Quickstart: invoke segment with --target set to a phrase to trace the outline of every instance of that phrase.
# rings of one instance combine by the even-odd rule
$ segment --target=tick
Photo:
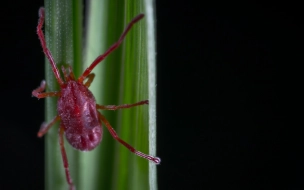
[[[56,96],[58,97],[57,108],[58,115],[48,123],[42,123],[37,137],[42,137],[56,122],[61,121],[59,129],[59,141],[66,178],[70,190],[75,189],[69,172],[68,161],[64,145],[63,135],[65,135],[67,141],[76,149],[82,151],[89,151],[98,146],[102,139],[102,123],[106,126],[113,138],[127,148],[136,155],[158,164],[160,163],[160,158],[145,154],[137,150],[119,137],[106,118],[102,114],[98,112],[98,109],[105,110],[113,110],[129,108],[136,106],[148,104],[148,100],[144,100],[133,104],[113,105],[101,105],[97,104],[91,91],[88,89],[95,76],[91,71],[114,50],[118,48],[133,25],[144,17],[144,14],[140,14],[131,20],[117,42],[112,45],[105,53],[97,57],[78,79],[76,79],[70,66],[67,70],[62,66],[63,79],[61,78],[59,69],[57,67],[53,57],[47,46],[42,29],[45,16],[44,8],[39,8],[39,19],[37,29],[37,33],[44,52],[50,63],[53,72],[60,87],[60,91],[56,92],[43,92],[46,86],[46,82],[42,81],[39,87],[32,91],[32,95],[38,98],[43,98]]]

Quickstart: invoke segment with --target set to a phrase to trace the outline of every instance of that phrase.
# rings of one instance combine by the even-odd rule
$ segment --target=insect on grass
[[[141,13],[130,21],[118,41],[111,46],[105,53],[97,57],[78,79],[76,79],[72,71],[71,67],[65,68],[62,66],[63,79],[61,78],[59,69],[57,67],[52,55],[47,46],[42,29],[44,23],[45,15],[44,8],[39,8],[39,20],[37,28],[37,33],[45,55],[46,55],[51,65],[52,70],[60,87],[60,91],[56,92],[43,92],[46,87],[46,82],[42,81],[39,87],[32,91],[32,95],[38,98],[43,98],[55,96],[58,96],[57,109],[58,115],[48,123],[44,123],[42,124],[38,133],[38,137],[42,137],[56,122],[60,121],[59,136],[59,141],[63,163],[67,181],[70,190],[76,189],[69,172],[68,160],[64,146],[64,140],[63,135],[65,136],[67,141],[76,149],[82,151],[89,151],[97,147],[101,141],[103,133],[102,128],[102,122],[106,127],[112,136],[112,137],[136,155],[151,161],[156,164],[160,164],[160,158],[145,154],[137,150],[120,138],[107,120],[97,109],[106,110],[113,110],[129,108],[136,106],[148,104],[148,100],[144,100],[133,104],[113,105],[97,105],[94,97],[89,88],[95,76],[92,70],[103,60],[121,44],[127,34],[135,23],[141,20],[145,16]]]

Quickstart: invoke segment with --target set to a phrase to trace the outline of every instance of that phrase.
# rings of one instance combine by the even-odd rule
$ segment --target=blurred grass
[[[139,13],[146,13],[144,19],[135,24],[120,47],[92,71],[97,75],[90,88],[94,95],[98,104],[109,105],[116,104],[134,103],[148,98],[151,104],[117,111],[102,111],[120,137],[137,149],[145,153],[155,154],[155,58],[154,33],[153,6],[152,1],[135,0],[129,1],[91,0],[86,7],[86,22],[85,41],[82,37],[83,6],[82,1],[61,0],[45,0],[46,19],[45,30],[47,44],[59,68],[68,64],[72,66],[76,77],[80,76],[83,70],[100,54],[117,41],[127,23]],[[105,127],[103,127],[104,134],[102,142],[95,150],[88,152],[82,152],[72,149],[69,144],[65,142],[72,177],[77,189],[93,190],[98,189],[157,189],[155,164],[136,156],[123,146],[113,139]],[[58,125],[50,130],[46,136],[46,189],[52,190],[68,189],[63,168],[58,141]],[[58,85],[50,68],[48,61],[46,61],[46,71],[47,91],[58,91]],[[50,121],[57,113],[56,108],[57,102],[56,98],[46,98],[46,121]],[[81,47],[84,41],[85,48]]]

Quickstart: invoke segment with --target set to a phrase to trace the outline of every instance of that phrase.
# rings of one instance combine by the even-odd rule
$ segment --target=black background
[[[303,140],[302,125],[290,123],[297,117],[287,118],[293,110],[292,105],[298,104],[293,87],[303,61],[298,59],[303,53],[300,49],[301,28],[303,24],[300,5],[289,3],[233,3],[214,2],[213,4],[190,1],[165,1],[157,0],[157,59],[158,75],[157,79],[158,97],[158,156],[162,158],[162,163],[158,168],[159,189],[219,189],[223,187],[238,189],[276,189],[280,187],[286,189],[304,189]],[[35,30],[38,18],[38,8],[43,5],[43,1],[20,1],[16,4],[11,1],[1,7],[1,87],[1,120],[0,143],[1,147],[0,166],[0,189],[43,189],[43,158],[43,140],[35,137],[44,115],[43,102],[31,97],[31,92],[44,77],[43,54]],[[297,86],[298,90],[303,86]]]

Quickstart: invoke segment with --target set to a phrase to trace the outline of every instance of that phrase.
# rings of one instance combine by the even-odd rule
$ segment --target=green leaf
[[[56,0],[45,0],[45,34],[47,46],[50,50],[59,69],[63,66],[71,65],[76,76],[79,76],[82,69],[82,58],[81,54],[82,34],[82,1]],[[45,138],[46,143],[45,144],[46,153],[45,158],[45,185],[47,190],[64,190],[68,189],[66,180],[59,146],[58,135],[58,123],[49,130]],[[76,185],[79,180],[77,173],[78,173],[77,166],[80,152],[73,150],[69,144],[65,142],[65,145],[68,156],[71,171],[73,171],[72,177]],[[47,86],[47,91],[58,91],[59,87],[47,59],[46,60],[46,65],[45,69]],[[46,122],[48,122],[57,115],[57,98],[46,98],[46,109],[45,107]]]
[[[138,106],[133,108],[114,111],[101,111],[121,138],[138,150],[148,154],[155,155],[156,147],[156,94],[155,90],[156,84],[155,77],[156,73],[155,62],[155,38],[153,1],[147,0],[119,1],[101,0],[91,0],[87,7],[85,40],[82,39],[82,2],[65,0],[45,0],[46,19],[45,28],[47,45],[52,53],[59,68],[63,65],[71,65],[76,76],[80,76],[83,70],[99,55],[105,52],[111,45],[117,41],[125,27],[138,13],[145,13],[145,18],[135,24],[120,47],[112,53],[93,70],[96,76],[90,88],[94,95],[98,104],[107,105],[135,103],[142,100],[149,99],[149,105]],[[103,140],[97,148],[89,152],[81,152],[71,148],[69,144],[65,142],[71,175],[77,189],[93,190],[98,189],[149,189],[153,190],[157,189],[156,172],[156,165],[131,153],[129,150],[113,139],[107,129],[103,126]],[[46,189],[55,190],[68,189],[61,157],[58,140],[58,125],[53,127],[46,136]],[[58,85],[47,60],[46,62],[46,71],[47,91],[58,91]],[[50,121],[56,114],[57,98],[46,98],[46,121]],[[82,48],[82,41],[85,41],[85,48]],[[81,57],[83,51],[85,59]]]

